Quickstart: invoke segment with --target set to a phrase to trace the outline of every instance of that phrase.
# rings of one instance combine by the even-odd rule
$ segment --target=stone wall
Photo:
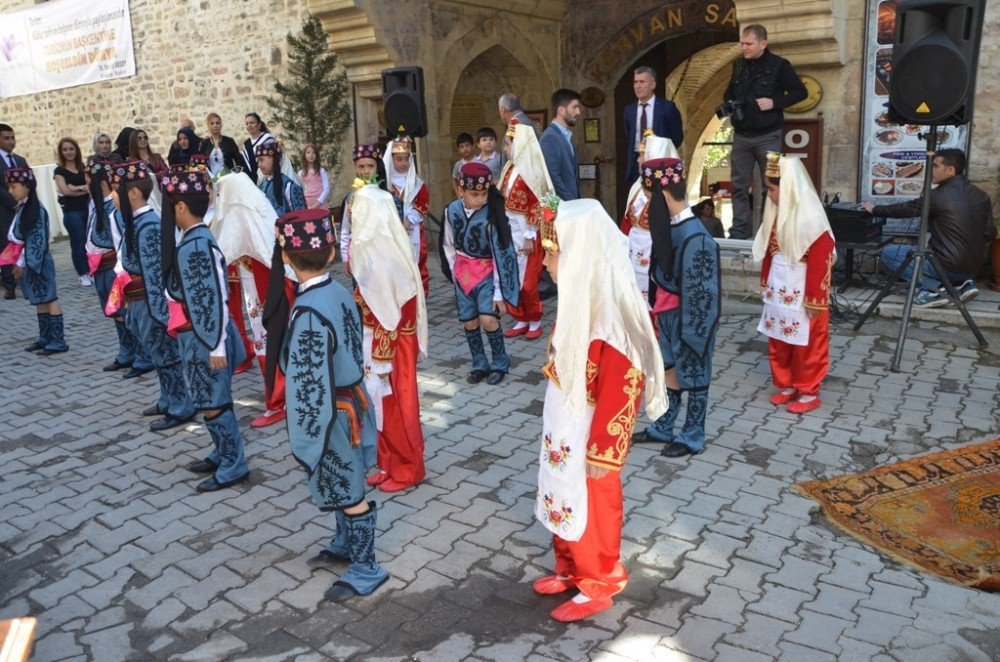
[[[3,100],[0,121],[11,124],[16,130],[19,151],[35,164],[54,162],[56,141],[64,135],[78,139],[85,154],[89,154],[93,135],[100,129],[115,138],[119,130],[128,124],[148,131],[153,149],[165,155],[183,116],[194,119],[199,136],[207,133],[204,117],[213,110],[223,117],[223,132],[241,144],[246,137],[243,122],[246,112],[258,111],[276,136],[281,137],[281,125],[270,120],[266,97],[273,92],[274,77],[285,75],[287,32],[298,33],[307,14],[305,0],[186,0],[182,2],[164,2],[160,0],[134,0],[130,3],[136,62],[136,76]],[[29,0],[0,0],[0,13],[34,5]]]

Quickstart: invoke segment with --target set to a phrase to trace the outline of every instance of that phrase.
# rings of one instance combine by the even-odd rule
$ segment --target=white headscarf
[[[680,160],[680,157],[674,145],[670,139],[650,134],[646,136],[643,156],[644,160],[649,160],[661,158],[675,158]],[[627,204],[631,204],[640,190],[642,186],[641,165],[639,166],[640,175],[633,184],[626,200]]]
[[[517,169],[517,173],[539,201],[548,193],[554,190],[536,134],[532,128],[523,124],[516,124],[514,128],[515,132],[511,146],[511,161]]]
[[[402,225],[393,196],[377,186],[369,184],[354,191],[351,202],[352,236],[350,266],[364,300],[381,325],[390,331],[398,326],[403,305],[416,296],[416,332],[421,358],[427,358],[427,316],[421,276],[413,259],[411,243]]]
[[[565,392],[571,410],[583,413],[587,404],[586,381],[587,358],[591,340],[602,340],[623,354],[645,377],[646,412],[654,420],[666,410],[663,361],[645,301],[640,293],[629,257],[628,241],[596,199],[579,199],[560,203],[555,221],[559,247],[558,279],[560,290],[557,311],[557,323],[552,338],[555,355],[555,365],[561,388]]]
[[[403,200],[404,208],[409,207],[419,191],[423,183],[417,176],[414,160],[414,156],[412,152],[409,155],[409,166],[406,175]],[[390,186],[392,185],[394,176],[397,172],[393,164],[393,150],[396,140],[392,140],[387,144],[383,157],[383,161]]]
[[[264,193],[243,173],[231,173],[221,177],[214,185],[215,204],[213,218],[206,219],[227,261],[231,263],[245,255],[270,266],[275,239],[274,228],[277,215]]]
[[[762,224],[754,240],[752,252],[755,261],[762,262],[766,254],[772,230],[777,223],[776,239],[781,253],[792,264],[797,263],[806,253],[812,244],[826,232],[832,233],[825,211],[808,174],[799,157],[783,157],[779,161],[780,176],[779,193],[779,205],[775,206],[770,199],[766,199]]]

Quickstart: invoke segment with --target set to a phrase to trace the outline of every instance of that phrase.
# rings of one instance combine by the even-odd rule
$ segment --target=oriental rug
[[[1000,590],[1000,442],[1000,438],[991,441],[913,458],[896,464],[861,473],[796,484],[797,489],[818,502],[831,520],[849,534],[903,562],[966,586],[987,590]]]

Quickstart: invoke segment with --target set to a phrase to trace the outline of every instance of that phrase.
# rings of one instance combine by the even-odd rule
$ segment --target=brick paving
[[[824,408],[800,419],[768,405],[768,369],[753,307],[727,301],[716,353],[716,378],[710,393],[708,450],[699,457],[667,461],[641,445],[633,450],[624,474],[626,506],[623,551],[632,581],[611,610],[581,624],[559,625],[545,616],[560,600],[534,596],[528,582],[551,566],[548,534],[532,517],[536,453],[542,403],[544,342],[511,341],[512,372],[501,387],[465,385],[467,350],[454,316],[450,288],[435,274],[430,301],[431,357],[419,370],[429,476],[419,488],[387,497],[376,495],[381,507],[376,547],[392,578],[376,595],[337,606],[320,601],[336,575],[304,565],[329,537],[332,518],[313,508],[282,429],[250,430],[248,423],[261,409],[259,371],[236,377],[234,391],[252,470],[250,485],[205,496],[193,492],[198,478],[181,468],[211,445],[202,424],[167,433],[149,433],[138,414],[157,392],[154,376],[128,381],[98,369],[112,358],[113,326],[99,314],[95,291],[77,286],[68,266],[68,244],[54,244],[71,352],[43,359],[22,351],[35,332],[35,316],[26,301],[0,302],[5,403],[0,442],[0,618],[32,614],[40,619],[34,660],[435,660],[915,660],[988,660],[1000,658],[1000,597],[959,587],[901,565],[835,530],[791,484],[887,464],[908,456],[997,436],[1000,405],[1000,332],[988,331],[992,349],[979,353],[965,328],[921,321],[912,328],[900,374],[888,371],[897,323],[876,319],[855,335],[845,323],[832,329],[832,371],[823,392]]]

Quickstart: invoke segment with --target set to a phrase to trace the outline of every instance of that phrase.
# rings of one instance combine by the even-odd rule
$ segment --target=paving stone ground
[[[531,516],[542,399],[544,342],[511,341],[512,373],[500,387],[466,386],[467,350],[453,312],[451,290],[436,273],[430,298],[431,358],[419,369],[428,476],[418,488],[390,496],[374,495],[380,505],[377,550],[392,578],[376,595],[339,606],[320,601],[336,575],[304,565],[331,534],[332,517],[313,508],[282,429],[250,430],[248,423],[260,410],[261,376],[256,370],[236,378],[234,393],[252,467],[251,484],[207,496],[194,493],[197,478],[181,468],[211,446],[202,424],[164,434],[149,432],[138,413],[156,397],[155,378],[127,381],[98,369],[112,358],[113,326],[99,314],[95,290],[78,287],[68,267],[68,245],[54,244],[70,353],[42,359],[21,350],[35,334],[35,313],[23,299],[1,303],[4,404],[0,444],[0,618],[32,614],[40,620],[34,660],[269,660],[637,660],[1000,660],[1000,597],[950,584],[895,562],[834,529],[791,485],[798,481],[863,470],[917,454],[995,437],[1000,409],[1000,333],[990,332],[991,351],[978,352],[966,328],[920,323],[912,328],[900,374],[888,370],[898,326],[876,319],[855,335],[845,323],[833,327],[832,366],[820,410],[801,418],[769,406],[768,368],[753,309],[728,301],[718,340],[708,422],[709,448],[699,457],[667,461],[645,446],[634,448],[624,473],[626,518],[622,551],[632,579],[611,610],[583,623],[563,626],[546,618],[559,599],[534,596],[529,581],[552,567],[548,534]]]

